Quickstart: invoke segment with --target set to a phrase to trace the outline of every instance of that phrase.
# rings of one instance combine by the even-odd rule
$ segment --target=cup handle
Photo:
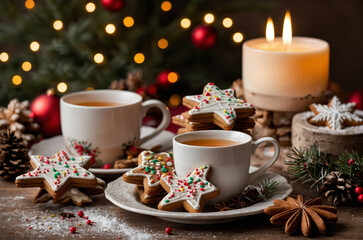
[[[151,108],[151,107],[155,107],[159,108],[162,112],[162,121],[156,129],[155,131],[147,135],[140,139],[140,144],[142,144],[147,141],[154,137],[167,128],[170,122],[170,113],[167,109],[165,104],[158,100],[148,100],[144,102],[143,102],[141,106],[141,115],[143,118],[146,114],[147,110]]]
[[[256,150],[261,143],[266,142],[272,143],[275,148],[274,153],[271,159],[262,166],[260,167],[256,170],[251,173],[249,173],[249,180],[248,178],[249,183],[251,182],[258,177],[263,173],[270,167],[275,163],[278,158],[280,152],[280,148],[279,144],[276,139],[269,137],[263,137],[252,143],[251,148],[251,155],[255,153]]]

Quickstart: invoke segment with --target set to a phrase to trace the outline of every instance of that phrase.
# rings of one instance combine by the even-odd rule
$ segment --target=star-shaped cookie
[[[358,116],[354,114],[354,112],[356,105],[355,103],[350,103],[342,104],[338,98],[334,96],[327,105],[315,104],[310,104],[310,109],[314,112],[315,116],[310,119],[309,122],[316,125],[327,126],[333,130],[341,130],[348,126],[352,126],[363,125],[363,120]]]
[[[69,157],[64,151],[60,151],[50,158],[43,156],[31,156],[31,160],[30,162],[34,170],[25,174],[21,175],[17,177],[15,183],[17,187],[38,187],[45,188],[48,193],[55,199],[62,197],[66,191],[73,187],[88,188],[95,188],[98,184],[96,178],[94,175],[85,169],[89,167],[90,163],[90,157],[86,156],[76,157]]]
[[[202,95],[197,95],[185,96],[183,99],[183,105],[190,108],[190,109],[186,118],[189,122],[194,122],[213,123],[218,126],[226,130],[231,130],[234,126],[236,119],[245,118],[249,117],[254,115],[255,110],[252,104],[246,102],[235,97],[235,91],[232,89],[228,89],[222,90],[216,86],[212,83],[208,83],[204,88]]]
[[[183,207],[189,212],[193,213],[197,213],[202,211],[206,201],[219,195],[219,190],[213,185],[207,181],[211,174],[211,169],[209,165],[206,165],[196,169],[185,177],[173,176],[163,176],[160,182],[162,186],[168,193],[160,202],[158,206],[158,210],[167,210],[167,211]]]
[[[123,176],[123,181],[134,184],[143,185],[144,187],[145,194],[153,196],[163,191],[163,189],[160,184],[160,180],[162,176],[172,176],[174,173],[174,162],[172,153],[165,153],[165,152],[157,154],[151,151],[144,151],[139,154],[138,158],[138,162],[139,166],[127,172]]]

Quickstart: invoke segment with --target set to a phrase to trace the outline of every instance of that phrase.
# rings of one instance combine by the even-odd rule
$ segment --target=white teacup
[[[170,114],[165,105],[161,102],[157,100],[150,100],[143,102],[141,96],[133,92],[117,90],[96,90],[92,91],[84,91],[69,94],[61,98],[61,122],[62,132],[66,146],[69,152],[74,155],[91,155],[96,162],[95,166],[102,166],[105,164],[113,164],[119,155],[123,155],[125,150],[128,146],[141,144],[157,135],[167,127],[170,121]],[[147,110],[152,107],[157,107],[162,111],[163,117],[161,124],[150,134],[140,139],[141,120],[145,115]],[[90,106],[76,105],[89,102],[100,103],[113,103],[118,104],[113,106]]]
[[[212,168],[212,174],[210,180],[220,191],[220,195],[216,198],[209,201],[208,204],[214,204],[219,201],[225,201],[236,195],[240,194],[249,183],[267,170],[277,159],[279,155],[280,149],[278,142],[274,139],[270,137],[261,138],[253,142],[251,136],[242,132],[221,130],[207,130],[185,133],[174,137],[173,142],[174,160],[176,172],[179,176],[185,176],[196,168],[205,165],[210,165]],[[275,148],[272,158],[266,163],[253,172],[249,173],[250,161],[250,157],[256,150],[259,144],[264,142],[269,142],[273,144]],[[218,147],[191,145],[183,143],[192,140],[198,140],[201,139],[210,139],[229,140],[235,142],[235,145],[222,146]]]

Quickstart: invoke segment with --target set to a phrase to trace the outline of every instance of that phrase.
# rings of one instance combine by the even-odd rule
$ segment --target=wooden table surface
[[[0,180],[0,239],[64,239],[70,237],[74,239],[192,239],[300,239],[307,239],[300,234],[289,236],[285,234],[282,227],[270,224],[268,215],[262,214],[246,217],[234,222],[209,225],[191,225],[168,222],[157,218],[134,213],[118,208],[101,195],[94,197],[92,203],[81,207],[70,205],[55,205],[51,203],[32,205],[32,200],[38,189],[31,188],[27,189],[15,187],[14,183]],[[338,207],[338,223],[329,229],[327,236],[316,235],[316,238],[341,239],[363,239],[363,207],[357,206],[353,207]],[[307,199],[319,196],[316,192],[305,187],[298,183],[292,183],[294,190],[291,196],[295,196],[300,193]],[[76,213],[81,210],[95,223],[91,226],[87,225],[84,220],[78,217],[62,220],[60,214],[62,212]],[[270,170],[286,176],[286,167],[283,162],[283,155]],[[266,158],[260,150],[253,160],[253,165],[261,165]],[[164,232],[166,227],[172,227],[173,235],[168,235]],[[71,234],[68,229],[74,225],[77,229],[77,234]]]

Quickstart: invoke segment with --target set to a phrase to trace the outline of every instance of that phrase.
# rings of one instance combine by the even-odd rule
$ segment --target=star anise
[[[220,211],[227,211],[231,210],[236,209],[235,206],[230,206],[232,205],[228,202],[223,202],[222,201],[218,202],[216,205],[215,203],[215,208],[219,210]]]
[[[299,194],[296,199],[289,197],[285,200],[278,199],[274,200],[274,206],[269,207],[264,210],[265,213],[272,216],[270,220],[271,224],[285,224],[285,233],[290,234],[297,232],[299,225],[304,236],[309,236],[311,233],[314,224],[318,230],[322,234],[326,234],[326,223],[335,223],[338,218],[336,214],[337,211],[335,207],[325,205],[321,205],[322,203],[321,198],[317,198],[304,202],[303,196]]]

